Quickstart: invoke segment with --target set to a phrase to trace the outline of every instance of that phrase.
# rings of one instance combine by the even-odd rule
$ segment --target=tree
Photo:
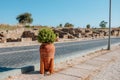
[[[59,27],[62,27],[62,24],[59,24]]]
[[[26,13],[21,14],[17,16],[16,20],[21,24],[26,25],[27,24],[31,24],[33,22],[33,18],[31,17],[32,15],[31,14],[26,12]]]
[[[105,22],[104,20],[100,22],[99,26],[102,28],[106,28],[107,22]]]
[[[65,23],[64,27],[74,27],[74,25],[69,23]]]
[[[90,28],[90,24],[87,24],[86,27],[87,28],[89,29]]]
[[[56,27],[58,28],[62,28],[62,24],[60,24]]]

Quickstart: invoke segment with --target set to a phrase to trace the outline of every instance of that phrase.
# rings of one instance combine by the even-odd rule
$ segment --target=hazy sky
[[[108,16],[109,0],[1,0],[0,3],[0,24],[3,23],[11,24],[15,24],[19,23],[16,20],[16,16],[22,13],[27,12],[31,13],[34,20],[32,24],[37,25],[43,25],[56,26],[60,24],[64,24],[67,22],[74,24],[77,27],[83,27],[87,25],[88,24],[95,27],[99,26],[99,23],[103,20],[107,21],[108,23]],[[120,26],[120,0],[112,0],[112,26]]]

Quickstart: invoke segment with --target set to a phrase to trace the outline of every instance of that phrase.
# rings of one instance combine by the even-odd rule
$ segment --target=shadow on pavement
[[[17,69],[21,69],[19,68],[14,68],[4,67],[0,67],[0,72],[3,72],[12,70]]]

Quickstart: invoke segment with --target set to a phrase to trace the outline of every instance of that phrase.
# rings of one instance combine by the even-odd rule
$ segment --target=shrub
[[[38,42],[43,43],[53,43],[56,39],[56,35],[51,29],[47,28],[42,28],[44,29],[39,30],[38,37],[37,36]]]
[[[86,27],[87,28],[89,29],[90,28],[90,24],[87,24]]]
[[[65,23],[64,27],[73,28],[74,26],[74,25],[69,23]]]
[[[30,26],[28,25],[26,25],[25,28],[30,28]]]

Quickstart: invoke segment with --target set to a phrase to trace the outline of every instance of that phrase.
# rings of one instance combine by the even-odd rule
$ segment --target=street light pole
[[[110,40],[111,36],[111,0],[109,0],[109,32],[108,45],[108,50],[112,49],[111,48],[111,38]]]

